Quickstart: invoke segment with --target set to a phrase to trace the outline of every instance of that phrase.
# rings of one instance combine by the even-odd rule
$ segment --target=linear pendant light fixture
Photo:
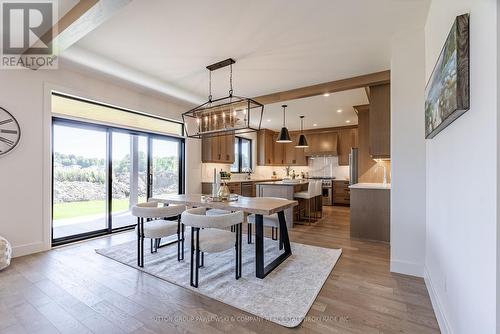
[[[303,121],[305,116],[300,116],[301,124],[301,134],[300,134],[298,142],[296,146],[294,147],[299,148],[304,148],[309,147],[307,140],[304,134],[303,133]]]
[[[182,114],[187,137],[198,138],[239,134],[259,131],[261,126],[264,105],[250,98],[233,95],[232,72],[232,66],[236,61],[230,58],[220,62],[207,66],[209,73],[209,90],[208,101]],[[212,72],[225,67],[229,67],[229,91],[228,96],[216,99],[212,99],[212,87],[211,83]]]
[[[280,132],[279,136],[277,140],[278,143],[288,143],[292,142],[290,138],[288,130],[286,127],[285,108],[286,110],[287,105],[282,105],[283,109],[283,126]]]

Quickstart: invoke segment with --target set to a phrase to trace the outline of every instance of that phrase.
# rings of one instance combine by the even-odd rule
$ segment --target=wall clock
[[[11,151],[19,142],[21,134],[19,125],[16,119],[6,110],[0,106],[0,156],[4,155]]]

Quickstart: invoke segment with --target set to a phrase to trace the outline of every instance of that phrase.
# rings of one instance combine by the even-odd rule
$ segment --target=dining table
[[[292,254],[285,215],[284,211],[297,205],[297,201],[288,199],[269,197],[250,197],[238,196],[237,200],[227,201],[213,201],[207,196],[199,194],[167,194],[154,196],[149,200],[167,204],[176,204],[185,205],[188,207],[201,207],[224,210],[233,212],[238,211],[242,211],[246,213],[255,215],[255,274],[257,278],[263,279],[283,262]],[[264,216],[272,215],[277,214],[279,222],[279,231],[283,246],[283,252],[275,258],[265,265],[264,246]]]

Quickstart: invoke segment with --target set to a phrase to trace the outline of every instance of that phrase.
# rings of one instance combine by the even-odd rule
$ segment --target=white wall
[[[425,28],[426,61],[425,65],[426,79],[430,76],[443,44],[456,16],[465,13],[470,13],[470,110],[445,129],[433,139],[427,141],[427,211],[425,277],[441,330],[445,333],[495,333],[496,329],[497,215],[497,160],[498,156],[497,115],[497,2],[493,0],[434,0],[431,4]]]
[[[49,150],[50,140],[50,88],[103,102],[175,119],[180,119],[180,114],[187,106],[178,105],[154,96],[141,93],[136,89],[119,85],[109,79],[101,80],[88,75],[64,69],[57,70],[6,70],[0,71],[0,105],[12,113],[20,123],[22,137],[18,147],[6,156],[0,158],[0,210],[1,214],[0,234],[8,239],[14,247],[14,255],[18,256],[50,248],[50,154]],[[195,145],[193,149],[187,149],[188,154],[200,156]],[[187,170],[196,168],[189,165],[196,163],[196,159],[188,159]],[[188,190],[194,187],[188,178],[187,183]]]
[[[425,84],[424,72],[425,68],[424,55],[424,30],[420,29],[415,31],[402,33],[393,39],[391,59],[391,203],[391,271],[406,274],[422,277],[424,270],[425,246],[425,158],[424,119],[424,95],[423,88]]]

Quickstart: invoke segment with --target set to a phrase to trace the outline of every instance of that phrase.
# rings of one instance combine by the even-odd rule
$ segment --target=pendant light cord
[[[208,97],[210,103],[212,100],[212,78],[211,74],[212,72],[210,69],[209,74],[209,95]]]
[[[285,108],[287,107],[283,106],[283,127],[287,126],[285,125],[286,123]]]
[[[233,89],[232,76],[233,72],[232,71],[232,63],[230,66],[230,85],[229,96],[232,97],[233,93]]]

